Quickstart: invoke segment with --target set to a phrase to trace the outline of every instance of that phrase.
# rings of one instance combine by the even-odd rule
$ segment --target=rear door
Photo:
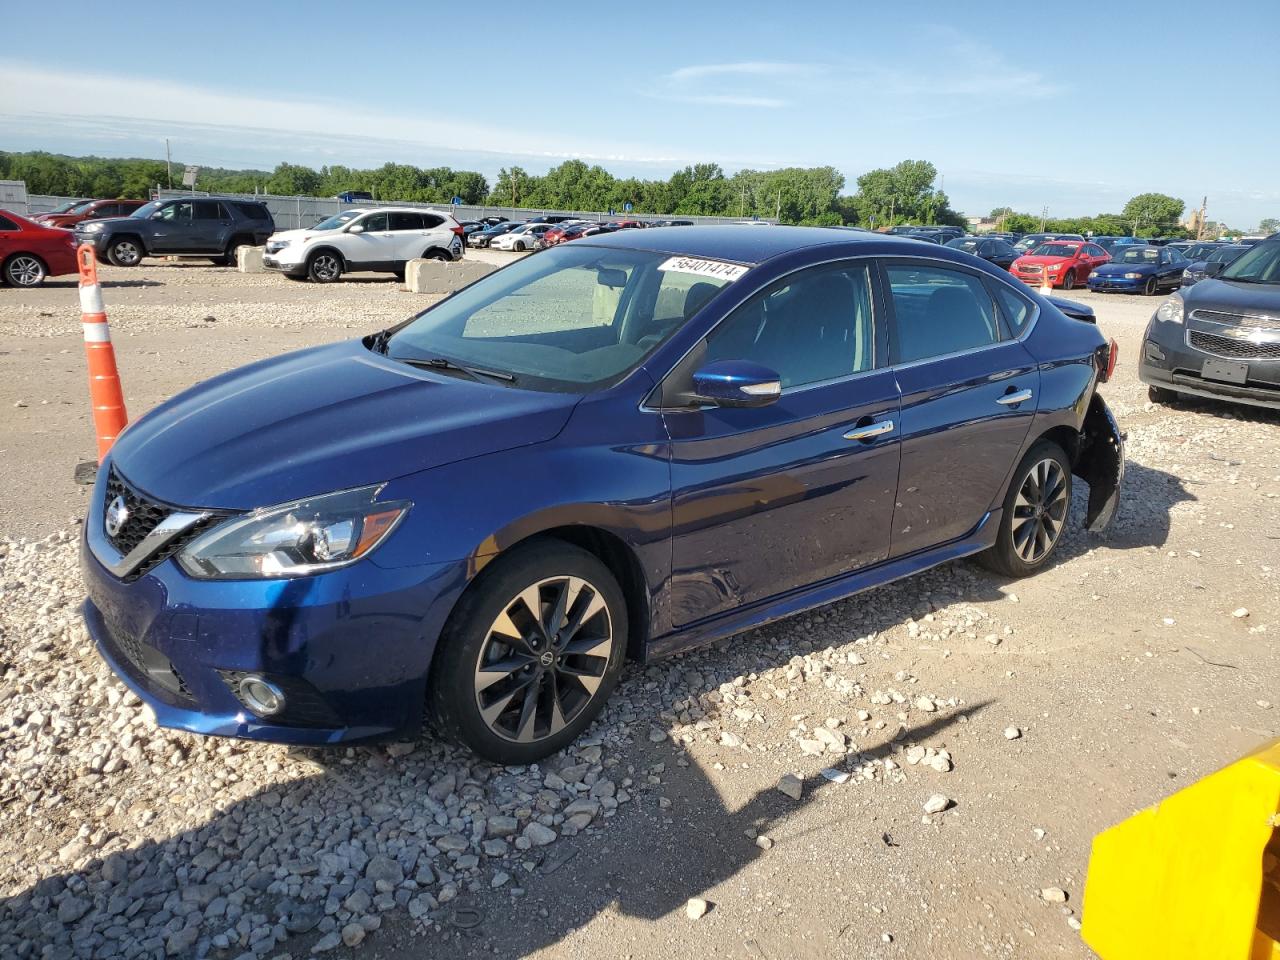
[[[424,225],[424,215],[418,212],[406,211],[393,211],[388,214],[390,231],[394,250],[394,259],[400,264],[420,256],[429,245],[428,235]]]
[[[891,314],[889,355],[901,395],[901,468],[894,513],[890,557],[898,557],[964,537],[974,530],[1003,491],[1036,411],[1039,382],[1038,367],[1020,342],[1004,333],[987,281],[977,272],[956,264],[900,258],[882,264]]]
[[[193,223],[190,249],[208,252],[220,252],[226,249],[234,222],[230,213],[221,202],[214,200],[198,200],[194,202]]]
[[[784,391],[776,403],[760,408],[701,407],[663,412],[672,444],[672,615],[675,625],[684,625],[882,561],[887,554],[899,462],[898,395],[893,373],[884,366],[884,343],[877,345],[871,261],[865,259],[812,268],[776,281],[731,313],[707,336],[704,355],[690,354],[696,365],[727,359],[749,360],[778,371]],[[656,316],[672,314],[676,323],[693,315],[705,298],[707,283],[659,293]]]

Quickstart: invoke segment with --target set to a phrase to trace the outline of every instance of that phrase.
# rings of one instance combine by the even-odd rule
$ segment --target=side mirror
[[[153,220],[158,220],[163,219],[163,211],[155,211],[149,218]]]
[[[363,233],[365,229],[363,225],[359,224],[354,224],[346,229],[348,233],[356,234]]]
[[[694,372],[692,376],[693,396],[698,400],[725,407],[759,407],[769,405],[781,396],[780,376],[777,372],[761,365],[743,360],[722,360],[712,362]]]
[[[1225,268],[1227,263],[1223,261],[1210,261],[1205,263],[1204,273],[1206,277],[1217,277]]]

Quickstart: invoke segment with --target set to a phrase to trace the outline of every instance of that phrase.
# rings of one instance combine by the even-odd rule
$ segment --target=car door
[[[204,252],[223,252],[229,241],[234,222],[230,213],[221,202],[214,200],[198,200],[193,202],[193,218],[189,249]]]
[[[1005,335],[986,279],[958,264],[898,258],[883,263],[889,310],[890,356],[902,400],[900,419],[901,464],[889,555],[896,558],[964,537],[973,531],[1002,494],[1035,414],[1039,383],[1038,366],[1019,340]]]
[[[18,224],[0,213],[0,263],[4,262],[10,255],[18,250],[21,232]]]
[[[147,245],[153,253],[176,252],[182,249],[192,228],[192,201],[179,201],[167,205],[156,211],[148,225],[149,241]]]
[[[389,228],[389,215],[385,212],[375,212],[366,215],[350,225],[342,236],[340,249],[350,269],[370,270],[391,269],[394,261],[394,237]],[[358,232],[352,232],[350,228],[358,224],[362,229]]]
[[[398,265],[420,256],[430,244],[424,224],[423,214],[410,211],[393,211],[388,214],[394,254],[394,259]]]
[[[884,367],[884,341],[877,343],[873,261],[861,259],[813,268],[781,278],[750,298],[719,323],[690,358],[698,364],[733,359],[753,361],[778,372],[783,392],[774,404],[755,408],[707,406],[664,412],[673,454],[671,619],[678,627],[882,561],[886,557],[899,463],[898,394],[892,373]],[[685,318],[693,314],[707,284],[694,284],[680,297]]]
[[[1160,281],[1163,286],[1180,286],[1182,278],[1187,262],[1176,249],[1161,248],[1160,267]]]

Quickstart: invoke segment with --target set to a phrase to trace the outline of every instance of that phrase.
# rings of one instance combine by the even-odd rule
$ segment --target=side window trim
[[[885,303],[885,325],[892,333],[897,331],[897,317],[888,271],[890,267],[901,265],[932,269],[951,270],[975,278],[991,300],[992,316],[996,324],[997,339],[987,344],[910,361],[899,361],[893,356],[892,342],[887,355],[889,368],[902,369],[992,349],[1011,341],[1001,319],[998,301],[988,284],[989,276],[953,261],[921,257],[894,256],[879,258],[879,270],[882,274],[883,292]],[[1031,330],[1039,311],[1029,321],[1021,339]]]

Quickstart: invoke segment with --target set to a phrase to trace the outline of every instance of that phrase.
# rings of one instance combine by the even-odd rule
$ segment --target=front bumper
[[[1255,343],[1238,336],[1224,337],[1225,325],[1210,323],[1188,316],[1182,324],[1163,323],[1153,319],[1146,330],[1139,366],[1139,378],[1143,383],[1173,391],[1271,409],[1280,409],[1280,329],[1259,334]],[[1207,361],[1237,365],[1237,369],[1243,368],[1243,382],[1226,382],[1214,376],[1214,363],[1206,366]],[[1192,339],[1211,348],[1202,349],[1192,344]],[[1221,344],[1225,349],[1212,350],[1213,344]]]
[[[276,256],[264,254],[263,259],[263,264],[264,268],[282,273],[289,276],[305,276],[306,272],[306,262],[290,263],[280,261]]]
[[[82,610],[88,631],[107,664],[153,711],[159,725],[197,733],[303,745],[318,745],[413,734],[421,722],[427,672],[444,615],[462,587],[465,564],[443,563],[393,569],[379,567],[372,558],[327,574],[289,580],[201,581],[187,576],[172,558],[163,561],[133,582],[121,581],[102,564],[114,551],[102,530],[102,510],[95,505],[85,523],[80,562],[87,593]],[[255,716],[235,693],[239,678],[246,674],[262,675],[285,691],[285,711],[267,719]]]
[[[1144,288],[1148,278],[1130,279],[1119,276],[1089,277],[1087,284],[1090,291],[1097,292],[1123,291],[1128,292],[1141,292]]]

